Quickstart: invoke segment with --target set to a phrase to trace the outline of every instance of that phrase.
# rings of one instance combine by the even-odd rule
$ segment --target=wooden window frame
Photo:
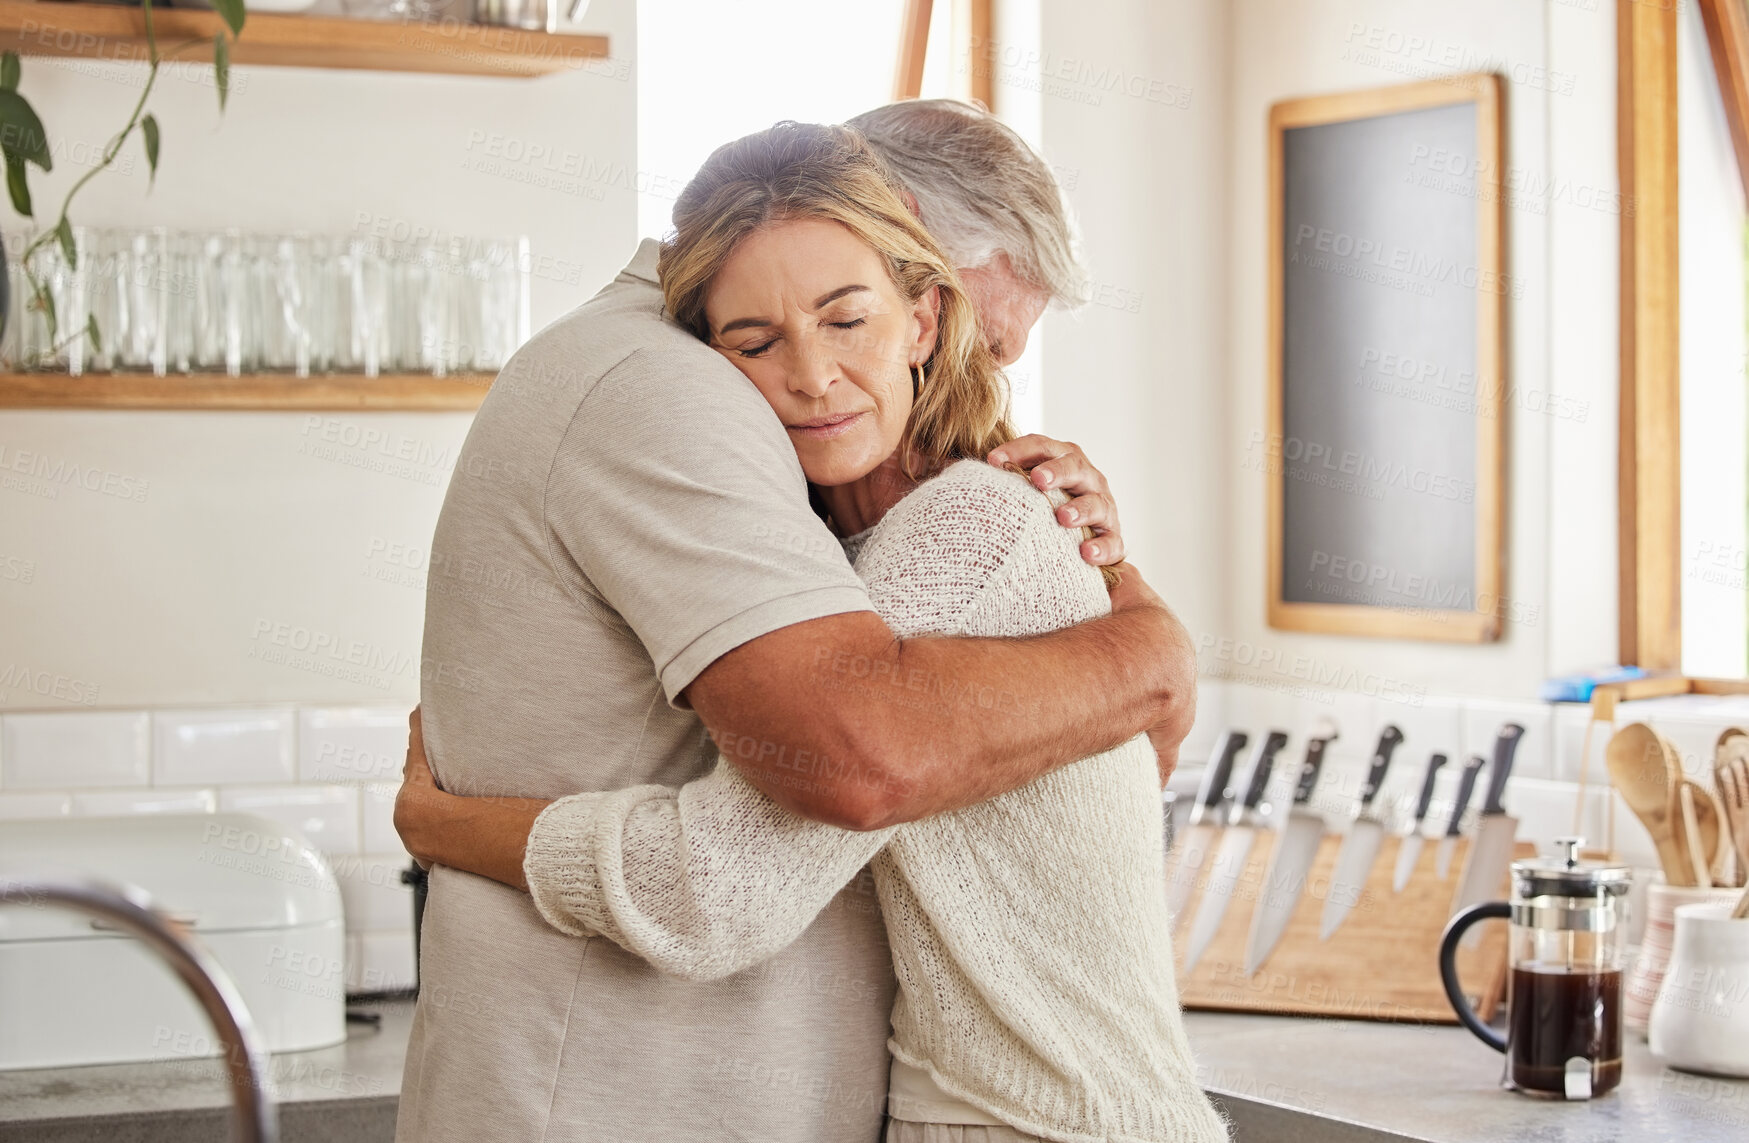
[[[1618,162],[1624,210],[1621,215],[1618,500],[1620,662],[1646,668],[1654,677],[1613,689],[1621,699],[1688,693],[1749,693],[1749,680],[1692,679],[1681,674],[1681,620],[1680,341],[1677,59],[1678,5],[1618,0]],[[1749,14],[1742,0],[1698,0],[1740,175],[1749,192]]]
[[[952,56],[960,65],[956,71],[954,88],[956,96],[979,103],[988,110],[994,110],[994,81],[995,57],[991,49],[994,22],[994,0],[952,0]],[[916,99],[921,92],[934,0],[906,0],[902,21],[894,85],[894,100]]]

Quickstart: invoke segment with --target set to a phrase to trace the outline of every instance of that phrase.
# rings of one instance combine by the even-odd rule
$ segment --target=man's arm
[[[851,613],[796,623],[743,644],[706,666],[686,691],[687,699],[706,724],[722,753],[775,802],[808,818],[857,830],[881,828],[971,805],[1020,787],[1062,764],[1103,751],[1156,727],[1189,729],[1195,690],[1195,657],[1185,630],[1133,568],[1125,566],[1110,616],[1049,634],[1022,639],[897,638],[873,611]]]

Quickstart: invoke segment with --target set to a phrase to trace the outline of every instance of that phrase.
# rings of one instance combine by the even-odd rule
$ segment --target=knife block
[[[1181,999],[1185,1008],[1293,1014],[1417,1023],[1456,1024],[1457,1020],[1444,993],[1438,966],[1438,950],[1469,855],[1470,838],[1458,839],[1446,878],[1440,879],[1436,866],[1437,840],[1425,842],[1414,873],[1400,894],[1391,887],[1402,838],[1386,837],[1357,902],[1329,941],[1319,939],[1320,922],[1342,836],[1323,837],[1295,910],[1274,950],[1253,975],[1245,974],[1246,948],[1255,903],[1259,900],[1278,833],[1266,830],[1254,845],[1213,940],[1190,973],[1182,970],[1189,929],[1207,882],[1206,868],[1198,880],[1180,918],[1174,918],[1174,948]],[[1504,994],[1507,964],[1506,924],[1478,926],[1481,940],[1457,953],[1459,976],[1483,1020],[1491,1019]],[[1534,856],[1534,845],[1520,842],[1513,857]],[[1495,898],[1507,898],[1509,876],[1504,873]]]

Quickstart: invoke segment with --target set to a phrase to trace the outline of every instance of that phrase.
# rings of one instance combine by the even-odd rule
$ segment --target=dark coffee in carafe
[[[1507,1051],[1507,1080],[1518,1089],[1564,1097],[1568,1095],[1570,1061],[1581,1059],[1590,1062],[1589,1095],[1599,1095],[1619,1085],[1622,1064],[1621,974],[1619,970],[1573,971],[1564,966],[1546,966],[1533,962],[1515,965],[1511,973]]]

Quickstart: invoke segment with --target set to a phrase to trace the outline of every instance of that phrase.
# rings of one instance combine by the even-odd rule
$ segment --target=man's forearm
[[[902,669],[948,680],[965,680],[937,727],[908,719],[895,731],[908,732],[908,740],[892,748],[904,781],[890,805],[888,824],[918,819],[980,802],[1028,783],[1062,764],[1110,749],[1154,727],[1175,722],[1194,701],[1194,660],[1186,639],[1174,638],[1175,619],[1134,610],[1030,639],[926,639],[905,641],[898,656]]]
[[[853,829],[878,828],[970,805],[1028,783],[1056,766],[1110,748],[1150,728],[1185,719],[1194,698],[1194,657],[1187,634],[1163,606],[1146,605],[1046,635],[1021,639],[897,638],[870,612],[800,623],[740,647],[703,673],[687,693],[722,753],[773,800],[804,816]]]

